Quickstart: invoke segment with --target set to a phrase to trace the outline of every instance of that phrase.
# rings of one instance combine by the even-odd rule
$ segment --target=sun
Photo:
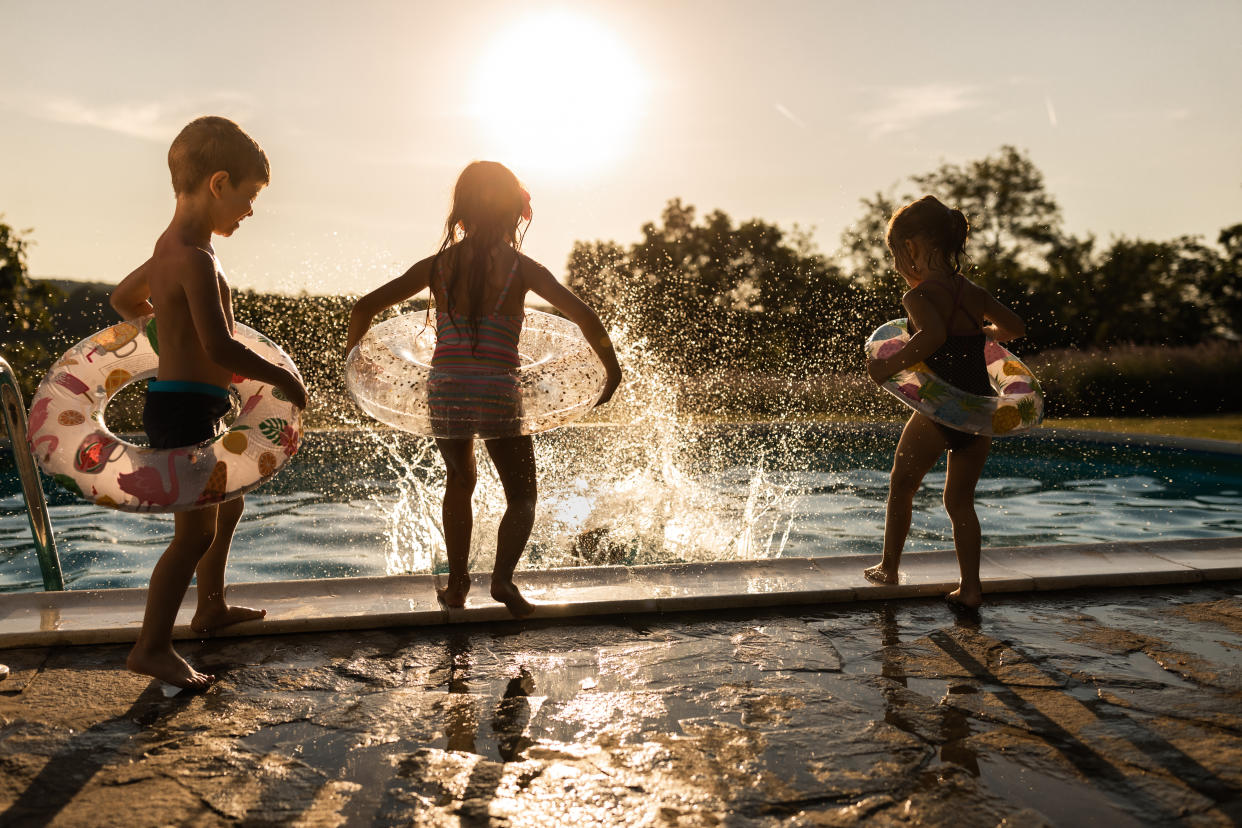
[[[591,19],[566,12],[554,12],[526,18],[489,42],[475,72],[472,110],[483,131],[484,146],[497,159],[518,169],[568,175],[598,169],[616,163],[632,147],[644,93],[643,73],[625,44],[612,32]]]

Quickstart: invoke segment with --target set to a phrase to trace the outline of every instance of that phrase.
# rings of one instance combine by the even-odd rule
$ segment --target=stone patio
[[[814,606],[349,631],[183,642],[182,652],[221,679],[205,694],[165,697],[160,685],[122,670],[126,645],[54,646],[0,651],[12,672],[0,687],[0,825],[162,825],[699,826],[980,825],[1230,825],[1242,818],[1242,581],[1152,588],[1000,595],[978,616],[956,615],[939,600],[915,599]]]

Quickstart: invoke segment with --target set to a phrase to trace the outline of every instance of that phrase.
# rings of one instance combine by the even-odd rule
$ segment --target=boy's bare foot
[[[897,584],[899,581],[899,574],[895,571],[890,573],[882,564],[865,569],[863,573],[866,579],[875,583],[884,584]]]
[[[129,670],[138,674],[147,675],[169,684],[185,689],[200,690],[205,688],[215,681],[215,676],[198,672],[170,647],[165,650],[152,652],[135,645],[128,656],[126,665]]]
[[[959,586],[959,588],[946,595],[945,599],[951,606],[968,610],[976,610],[982,605],[982,594],[980,589],[965,590]]]
[[[534,612],[535,606],[528,602],[521,594],[517,587],[511,582],[500,582],[493,580],[490,591],[492,598],[506,605],[513,616],[520,619],[527,617]]]
[[[446,606],[452,608],[459,608],[464,606],[471,586],[471,581],[468,575],[463,578],[459,578],[450,575],[446,588],[436,590],[437,599]]]
[[[235,606],[222,604],[208,609],[199,608],[193,617],[190,624],[192,630],[199,633],[208,633],[228,626],[246,621],[262,619],[266,616],[266,609],[257,609],[241,606]]]

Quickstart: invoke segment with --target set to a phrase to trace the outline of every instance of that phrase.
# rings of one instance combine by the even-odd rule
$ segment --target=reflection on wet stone
[[[1242,651],[1242,586],[1005,597],[968,625],[931,600],[854,606],[811,612],[732,612],[579,622],[355,632],[202,642],[186,650],[222,677],[205,695],[165,699],[143,679],[120,671],[123,647],[69,648],[5,652],[21,681],[0,688],[0,823],[131,824],[136,802],[144,824],[273,824],[853,826],[878,824],[1055,825],[1229,824],[1242,816],[1242,697],[1237,680]]]

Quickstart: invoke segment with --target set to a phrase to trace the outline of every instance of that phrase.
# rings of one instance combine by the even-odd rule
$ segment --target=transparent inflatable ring
[[[988,339],[984,352],[989,378],[997,396],[983,396],[967,393],[941,380],[923,363],[918,363],[890,378],[882,384],[882,388],[916,411],[951,428],[969,433],[994,436],[1014,435],[1037,427],[1044,419],[1044,397],[1040,384],[1028,367],[1004,347]],[[907,319],[901,318],[887,322],[872,333],[865,346],[868,357],[885,358],[900,350],[910,340]]]
[[[154,315],[109,327],[72,347],[50,369],[33,398],[29,420],[28,442],[43,469],[66,489],[95,504],[132,512],[175,512],[189,510],[235,498],[256,487],[281,469],[298,450],[301,434],[301,412],[274,386],[234,375],[229,389],[242,406],[230,428],[211,440],[195,446],[164,450],[135,445],[114,435],[103,418],[107,404],[124,386],[157,376],[159,340]],[[235,338],[270,361],[298,373],[290,357],[272,341],[245,325],[235,324]]]
[[[567,424],[591,411],[602,392],[607,377],[604,367],[575,324],[566,319],[538,311],[526,310],[518,344],[521,363],[518,368],[436,369],[430,363],[436,344],[436,329],[424,311],[400,315],[373,326],[347,357],[345,375],[347,388],[360,407],[379,422],[416,435],[447,438],[502,438],[536,433]]]

